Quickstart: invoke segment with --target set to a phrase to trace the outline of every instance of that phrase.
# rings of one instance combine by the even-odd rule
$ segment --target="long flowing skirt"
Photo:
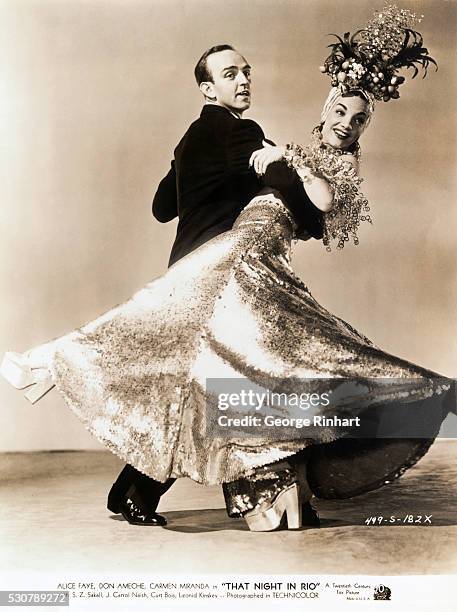
[[[452,388],[440,375],[386,353],[359,332],[319,304],[291,268],[290,255],[295,223],[281,201],[271,196],[258,196],[241,212],[232,230],[216,237],[173,265],[167,272],[138,291],[132,298],[70,333],[28,351],[31,360],[46,367],[66,403],[93,435],[115,454],[156,480],[187,476],[202,484],[217,484],[249,475],[254,468],[284,459],[305,448],[312,449],[307,472],[314,492],[321,497],[343,497],[369,490],[398,475],[425,454],[452,404]],[[239,389],[240,384],[289,394],[313,381],[314,389],[326,389],[342,380],[364,380],[363,391],[332,406],[331,416],[360,417],[370,424],[364,436],[354,434],[355,428],[332,422],[302,430],[292,426],[275,430],[250,427],[218,427],[219,407],[215,402],[217,388]],[[426,435],[382,436],[377,436],[386,405],[392,415],[402,415],[394,428],[426,415],[428,426]],[[329,416],[329,407],[319,406],[313,409],[313,416]],[[287,407],[282,406],[275,413],[291,417]],[[380,379],[390,379],[390,385],[380,384]],[[256,415],[265,417],[263,408]],[[238,408],[230,414],[242,414]]]

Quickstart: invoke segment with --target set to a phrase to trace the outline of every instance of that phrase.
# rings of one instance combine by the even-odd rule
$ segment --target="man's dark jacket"
[[[199,119],[193,122],[175,150],[170,171],[160,183],[153,201],[153,214],[158,221],[167,222],[178,216],[179,220],[176,237],[169,260],[170,265],[213,237],[231,229],[235,220],[242,209],[263,187],[268,186],[280,192],[299,226],[298,233],[304,230],[317,239],[322,237],[322,214],[309,199],[297,174],[282,162],[277,162],[270,165],[265,176],[260,179],[249,165],[250,154],[262,147],[265,136],[260,126],[252,120],[235,118],[226,108],[215,105],[204,105]]]

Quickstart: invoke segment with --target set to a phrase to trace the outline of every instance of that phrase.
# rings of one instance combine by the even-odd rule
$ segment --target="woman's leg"
[[[228,483],[224,483],[223,488],[227,511],[228,515],[233,518],[242,516],[246,518],[252,530],[267,531],[272,530],[284,525],[285,513],[290,528],[298,528],[304,524],[310,526],[319,526],[319,519],[309,503],[312,496],[306,477],[306,465],[309,449],[305,450],[285,460],[257,468],[251,476]],[[250,516],[255,518],[254,529],[249,520]],[[301,519],[303,514],[305,521]]]

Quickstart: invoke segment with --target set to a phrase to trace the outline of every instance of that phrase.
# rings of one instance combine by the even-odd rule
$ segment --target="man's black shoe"
[[[165,517],[153,511],[148,513],[134,503],[131,499],[127,498],[120,505],[119,510],[123,517],[132,525],[155,526],[164,526],[168,523]]]
[[[320,527],[320,521],[319,516],[317,512],[309,502],[302,503],[302,526],[307,527]]]

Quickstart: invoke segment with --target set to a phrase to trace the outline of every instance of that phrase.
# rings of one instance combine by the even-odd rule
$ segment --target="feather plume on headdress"
[[[356,31],[352,36],[347,32],[341,37],[332,33],[339,41],[329,45],[331,52],[319,70],[331,77],[333,87],[338,87],[342,94],[352,90],[362,90],[375,100],[389,101],[400,97],[399,87],[406,79],[397,73],[403,68],[412,68],[414,72],[411,78],[415,78],[422,67],[425,78],[430,63],[437,67],[436,61],[428,54],[428,50],[423,45],[422,35],[411,27],[422,20],[415,14],[406,9],[399,9],[395,4],[386,4],[382,11],[377,11],[371,21],[363,29]]]

